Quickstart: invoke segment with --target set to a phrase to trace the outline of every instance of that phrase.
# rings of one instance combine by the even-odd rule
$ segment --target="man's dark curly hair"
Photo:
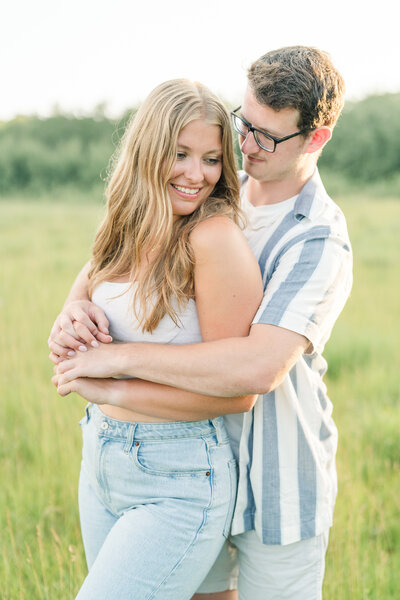
[[[334,127],[343,107],[345,86],[343,79],[332,63],[330,57],[327,53],[316,48],[303,46],[293,46],[271,51],[261,57],[252,64],[248,72],[249,83],[257,101],[278,111],[284,108],[296,108],[299,112],[298,129],[311,130],[321,126]]]

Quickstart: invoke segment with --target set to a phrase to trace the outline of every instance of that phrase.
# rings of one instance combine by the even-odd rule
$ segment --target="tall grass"
[[[49,331],[76,273],[89,256],[92,238],[102,213],[98,203],[73,196],[60,202],[14,198],[0,201],[0,474],[1,478],[0,495],[0,597],[4,600],[68,600],[74,597],[86,572],[79,527],[76,497],[81,448],[78,422],[85,403],[75,395],[60,399],[50,383],[51,370],[46,342]],[[398,224],[400,220],[400,201],[393,199],[375,200],[342,196],[339,201],[347,216],[355,254],[355,282],[352,296],[341,317],[326,350],[329,366],[327,382],[340,434],[338,457],[339,494],[328,554],[325,584],[325,600],[393,599],[398,597],[400,580],[400,498],[398,493],[400,469],[399,350],[400,328],[398,313],[400,298]]]
[[[61,399],[49,383],[51,372],[46,341],[50,326],[63,302],[63,297],[79,267],[89,256],[90,244],[99,216],[99,209],[92,205],[15,201],[0,203],[0,311],[1,317],[0,360],[0,443],[1,465],[0,510],[1,560],[0,565],[0,596],[5,600],[72,599],[79,583],[84,578],[85,568],[78,521],[76,495],[80,455],[80,436],[77,425],[82,409],[82,402],[76,398]]]
[[[338,456],[339,493],[327,562],[326,599],[342,598],[387,600],[399,597],[400,571],[400,498],[398,493],[400,481],[400,381],[399,374],[400,358],[399,337],[400,281],[399,277],[400,251],[398,224],[400,213],[400,199],[371,200],[358,196],[341,202],[347,216],[355,256],[353,293],[335,329],[325,353],[329,364],[327,383],[335,408],[334,416],[340,432]]]

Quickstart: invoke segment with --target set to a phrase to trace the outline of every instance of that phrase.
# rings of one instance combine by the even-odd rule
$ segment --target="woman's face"
[[[172,169],[167,185],[174,216],[189,215],[210,196],[221,175],[222,169],[222,154],[221,131],[219,126],[207,123],[203,118],[189,122],[180,132],[178,138],[176,162]]]

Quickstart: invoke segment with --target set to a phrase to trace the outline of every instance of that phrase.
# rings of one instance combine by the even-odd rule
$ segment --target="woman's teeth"
[[[173,184],[172,185],[173,187],[179,191],[183,192],[182,193],[194,195],[198,193],[200,190],[200,188],[192,189],[194,188],[187,188]]]

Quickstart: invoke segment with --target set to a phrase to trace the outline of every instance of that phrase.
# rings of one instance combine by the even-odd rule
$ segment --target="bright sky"
[[[400,91],[400,38],[395,0],[380,0],[369,7],[365,0],[149,0],[10,0],[3,3],[0,21],[0,120],[7,120],[18,114],[50,114],[56,104],[64,110],[79,113],[91,111],[98,103],[107,102],[109,115],[117,116],[125,109],[136,105],[157,84],[170,78],[185,77],[201,81],[225,99],[239,103],[246,82],[246,70],[253,60],[271,49],[296,44],[317,46],[328,51],[346,80],[348,98],[357,99],[374,92]]]

